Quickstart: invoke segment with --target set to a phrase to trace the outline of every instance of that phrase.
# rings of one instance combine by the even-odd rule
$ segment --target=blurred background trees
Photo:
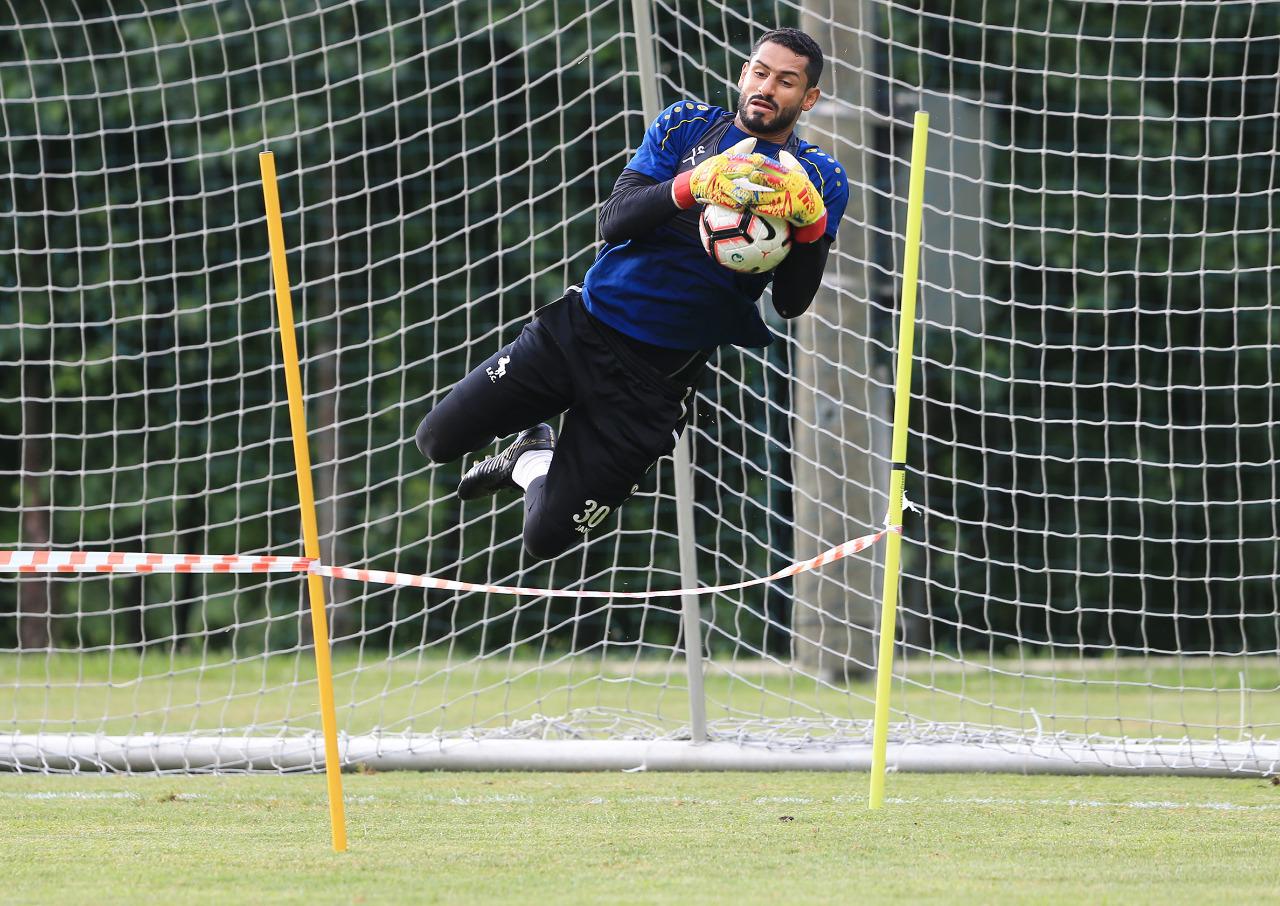
[[[411,441],[418,419],[455,381],[584,273],[598,248],[594,213],[644,130],[627,3],[465,4],[419,13],[388,4],[340,4],[286,17],[281,5],[234,2],[55,24],[0,18],[0,94],[7,189],[0,206],[0,545],[294,554],[299,530],[274,324],[256,153],[277,152],[328,559],[480,581],[551,576],[520,561],[519,507],[465,513],[449,495],[458,466],[425,469]],[[926,331],[918,369],[910,492],[948,518],[913,527],[903,600],[919,617],[912,631],[929,646],[1070,644],[1084,653],[1124,647],[1222,651],[1276,646],[1277,488],[1275,119],[1280,30],[1245,3],[1193,6],[987,0],[968,22],[947,1],[882,6],[879,113],[888,118],[894,92],[965,93],[991,110],[989,195],[982,333]],[[0,647],[83,647],[196,637],[266,648],[298,644],[297,591],[287,580],[159,577],[3,582]],[[660,17],[664,103],[689,94],[720,105],[759,28],[713,3],[692,3],[683,17]],[[531,618],[554,643],[581,644],[583,635],[675,638],[675,612],[556,601],[482,617],[456,644],[501,647]],[[337,610],[335,638],[402,648],[457,629],[456,597],[369,588]],[[786,412],[785,347],[776,365],[741,374],[744,428],[710,420],[706,429],[777,474],[785,473]],[[623,512],[620,532],[557,568],[576,582],[674,557],[674,513],[667,502]],[[700,500],[731,491],[759,501],[760,535],[777,536],[787,508],[775,482],[743,475],[739,486],[700,484]],[[765,550],[749,534],[719,540],[757,574],[774,567],[785,540]],[[728,634],[763,644],[764,621],[752,617]],[[886,128],[877,152],[904,159],[910,147]],[[880,345],[892,346],[891,300],[867,300],[886,309]],[[665,462],[654,472],[650,494],[670,479]],[[714,532],[714,504],[698,524]]]

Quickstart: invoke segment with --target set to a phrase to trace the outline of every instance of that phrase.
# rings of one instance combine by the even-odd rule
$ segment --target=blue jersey
[[[717,264],[702,248],[696,225],[701,206],[695,205],[644,237],[605,245],[585,277],[582,295],[585,305],[594,316],[623,333],[650,344],[675,349],[708,349],[728,344],[761,348],[773,340],[756,305],[773,274],[740,274]],[[733,123],[733,114],[724,109],[684,100],[667,108],[647,129],[642,144],[626,167],[660,181],[667,181],[749,136]],[[827,212],[826,234],[834,237],[848,201],[848,183],[844,167],[816,146],[793,135],[786,146],[757,140],[754,150],[772,158],[785,148],[800,161],[814,186],[821,192]]]

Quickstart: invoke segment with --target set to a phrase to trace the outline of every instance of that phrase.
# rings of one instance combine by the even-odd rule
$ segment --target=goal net
[[[1263,3],[890,0],[578,2],[225,4],[173,1],[80,16],[30,3],[0,10],[0,505],[0,550],[31,558],[91,551],[301,557],[300,522],[257,155],[276,153],[325,564],[490,585],[632,593],[752,582],[882,526],[888,502],[892,391],[912,114],[931,113],[907,494],[888,764],[904,769],[1133,770],[1270,773],[1280,759],[1277,269],[1280,24]],[[729,107],[752,41],[777,24],[805,27],[828,51],[822,99],[799,130],[841,160],[852,196],[817,300],[766,349],[724,349],[697,389],[688,472],[666,457],[589,542],[546,564],[523,555],[519,499],[458,500],[459,464],[428,467],[411,442],[419,420],[454,384],[584,274],[600,246],[595,215],[659,105],[685,99]],[[882,551],[873,549],[789,578],[689,597],[561,597],[325,580],[343,762],[430,767],[858,767],[869,763]],[[296,573],[0,573],[0,767],[24,770],[313,770],[324,760],[305,584]]]

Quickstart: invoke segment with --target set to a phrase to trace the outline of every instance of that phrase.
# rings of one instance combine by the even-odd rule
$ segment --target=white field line
[[[1155,810],[1171,810],[1194,809],[1220,811],[1280,811],[1280,803],[1255,805],[1224,802],[1156,801],[1117,801],[1074,799],[1042,799],[1003,797],[946,797],[939,799],[920,797],[896,798],[887,796],[885,802],[896,804],[932,804],[1026,806],[1053,806],[1073,808],[1101,808]],[[834,796],[832,801],[846,801],[850,803],[865,803],[866,796]]]

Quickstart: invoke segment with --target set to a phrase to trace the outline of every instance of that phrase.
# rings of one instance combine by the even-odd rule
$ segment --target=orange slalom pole
[[[261,152],[260,160],[282,350],[283,354],[304,542],[305,556],[319,562],[320,552],[301,378],[297,349],[275,165],[273,152]],[[324,744],[332,843],[335,853],[347,850],[345,813],[337,735],[330,646],[322,578],[311,573],[307,578],[313,633]]]

